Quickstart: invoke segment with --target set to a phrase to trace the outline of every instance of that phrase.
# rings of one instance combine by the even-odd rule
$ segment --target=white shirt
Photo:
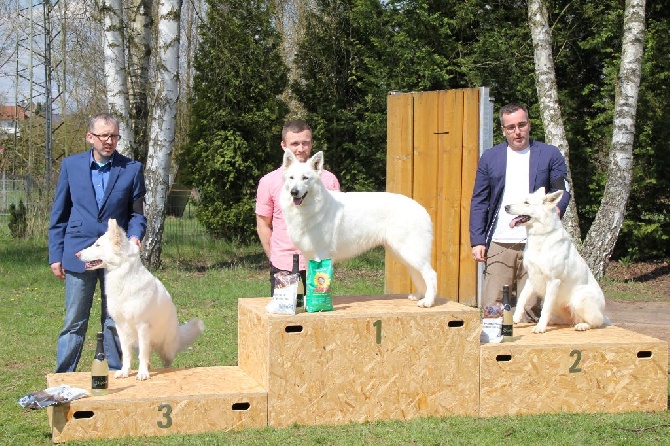
[[[492,240],[499,243],[517,243],[527,239],[527,231],[525,226],[518,226],[510,229],[509,224],[515,216],[507,213],[504,209],[506,205],[516,203],[524,200],[529,195],[529,171],[530,149],[529,147],[520,151],[515,151],[507,147],[507,157],[505,185],[500,209],[498,211],[498,217]]]

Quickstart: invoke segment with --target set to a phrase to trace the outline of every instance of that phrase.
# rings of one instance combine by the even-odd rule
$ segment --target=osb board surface
[[[69,403],[48,408],[53,442],[132,436],[155,436],[180,433],[197,433],[267,426],[267,393],[236,367],[209,367],[189,369],[156,371],[148,381],[136,381],[134,377],[122,380],[110,379],[110,394],[104,396],[86,397]],[[90,375],[86,373],[49,374],[47,378],[49,386],[65,384],[86,388],[90,382]],[[241,403],[242,407],[232,406]]]
[[[262,394],[267,391],[238,367],[232,366],[223,366],[219,367],[206,367],[183,369],[157,369],[150,372],[151,378],[140,382],[136,378],[136,370],[132,370],[130,376],[124,379],[116,379],[112,371],[109,375],[109,395],[90,397],[102,400],[125,400],[158,399],[166,397],[175,397],[232,394]],[[47,381],[48,387],[57,386],[63,384],[90,390],[91,380],[90,373],[84,372],[75,372],[71,373],[47,374]],[[73,404],[78,402],[83,400],[75,400]]]
[[[562,412],[585,413],[643,411],[661,411],[667,409],[667,344],[663,341],[616,327],[578,332],[571,327],[553,327],[545,334],[531,333],[532,323],[520,327],[515,325],[515,342],[482,345],[480,365],[480,416],[489,416]]]
[[[268,386],[268,367],[269,347],[268,318],[264,315],[266,305],[271,299],[238,299],[238,366],[267,390]],[[262,302],[262,308],[256,305]],[[292,318],[295,316],[288,316]]]
[[[267,343],[268,424],[277,427],[299,424],[335,424],[353,421],[361,422],[388,419],[407,419],[421,416],[476,415],[478,411],[479,378],[478,374],[480,322],[478,310],[441,299],[436,307],[425,309],[416,307],[416,303],[400,296],[350,296],[334,298],[334,311],[283,316],[264,313],[268,299],[246,299],[240,306],[240,319],[252,319],[242,313],[259,313],[267,323],[268,337],[258,332],[256,336],[239,333],[241,337]],[[300,332],[287,332],[285,327],[300,327]]]
[[[454,316],[479,319],[480,310],[438,297],[434,306],[430,308],[419,308],[415,301],[408,300],[407,295],[388,294],[386,295],[347,296],[333,296],[333,311],[310,313],[300,313],[296,315],[286,315],[268,314],[265,309],[271,298],[244,298],[238,300],[238,308],[243,307],[259,315],[261,318],[271,320],[301,321],[305,319],[336,318],[342,318],[377,315],[388,313],[399,315],[411,315],[437,313]]]
[[[538,334],[531,332],[535,324],[515,324],[513,342],[507,343],[489,343],[481,345],[483,349],[505,349],[517,346],[558,346],[569,345],[577,343],[581,345],[588,344],[616,344],[649,343],[663,345],[667,347],[667,343],[658,339],[615,326],[611,326],[584,331],[577,331],[571,326],[549,326],[545,333]]]

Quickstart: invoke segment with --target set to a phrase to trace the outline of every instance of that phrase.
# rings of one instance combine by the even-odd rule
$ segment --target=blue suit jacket
[[[482,154],[478,166],[471,204],[469,229],[471,246],[482,245],[489,246],[491,241],[502,199],[505,184],[507,153],[508,144],[506,141],[489,149]],[[564,159],[557,147],[540,142],[531,140],[530,144],[529,179],[529,194],[544,186],[547,192],[552,192],[560,189],[565,191],[558,205],[562,217],[565,213],[569,202],[570,196],[567,185],[567,167]]]
[[[136,237],[141,240],[146,230],[146,219],[139,209],[138,213],[132,208],[135,202],[141,203],[146,191],[142,167],[141,163],[137,162],[118,153],[113,154],[111,169],[101,208],[98,208],[91,178],[90,164],[91,150],[70,156],[63,160],[52,208],[49,230],[49,263],[62,262],[63,269],[75,272],[85,271],[84,264],[74,254],[93,244],[107,229],[109,219],[113,217],[126,232],[128,237]]]

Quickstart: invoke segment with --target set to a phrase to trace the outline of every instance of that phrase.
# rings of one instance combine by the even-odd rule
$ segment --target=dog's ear
[[[120,227],[115,219],[109,219],[108,224],[108,233],[111,241],[115,246],[119,247],[122,243],[125,238],[125,233],[121,227]]]
[[[322,151],[320,151],[310,158],[309,162],[312,166],[314,170],[320,173],[323,170],[324,156]]]
[[[284,150],[283,163],[283,168],[286,169],[293,163],[298,161],[295,155],[291,150],[287,149]]]
[[[563,190],[559,190],[554,192],[546,195],[544,200],[545,204],[548,204],[552,206],[557,206],[559,201],[562,197],[564,191]]]

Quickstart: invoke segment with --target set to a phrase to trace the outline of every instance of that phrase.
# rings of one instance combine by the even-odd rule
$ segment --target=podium
[[[281,428],[295,423],[309,425],[413,418],[421,416],[478,415],[479,384],[479,337],[481,329],[479,310],[441,299],[431,308],[420,308],[405,295],[336,297],[333,312],[303,313],[293,316],[266,314],[267,299],[240,299],[238,306],[238,350],[239,366],[268,390],[268,425]]]
[[[334,297],[334,311],[281,316],[265,312],[269,298],[238,299],[238,366],[151,370],[151,379],[137,382],[134,370],[128,379],[114,379],[111,372],[109,395],[87,397],[47,409],[54,443],[86,439],[210,432],[271,426],[320,425],[407,419],[431,416],[496,416],[564,412],[587,413],[667,410],[668,343],[614,326],[577,333],[572,327],[549,327],[545,334],[532,334],[530,324],[515,325],[514,342],[480,345],[480,310],[439,298],[433,308],[419,308],[404,295]],[[90,373],[47,374],[48,387],[64,384],[90,389]]]
[[[611,413],[641,411],[663,411],[667,409],[668,346],[666,342],[614,326],[584,331],[575,331],[572,326],[549,326],[544,334],[532,333],[533,324],[514,325],[514,341],[509,343],[485,344],[481,345],[480,380],[480,416],[495,416],[565,412],[574,413]]]

